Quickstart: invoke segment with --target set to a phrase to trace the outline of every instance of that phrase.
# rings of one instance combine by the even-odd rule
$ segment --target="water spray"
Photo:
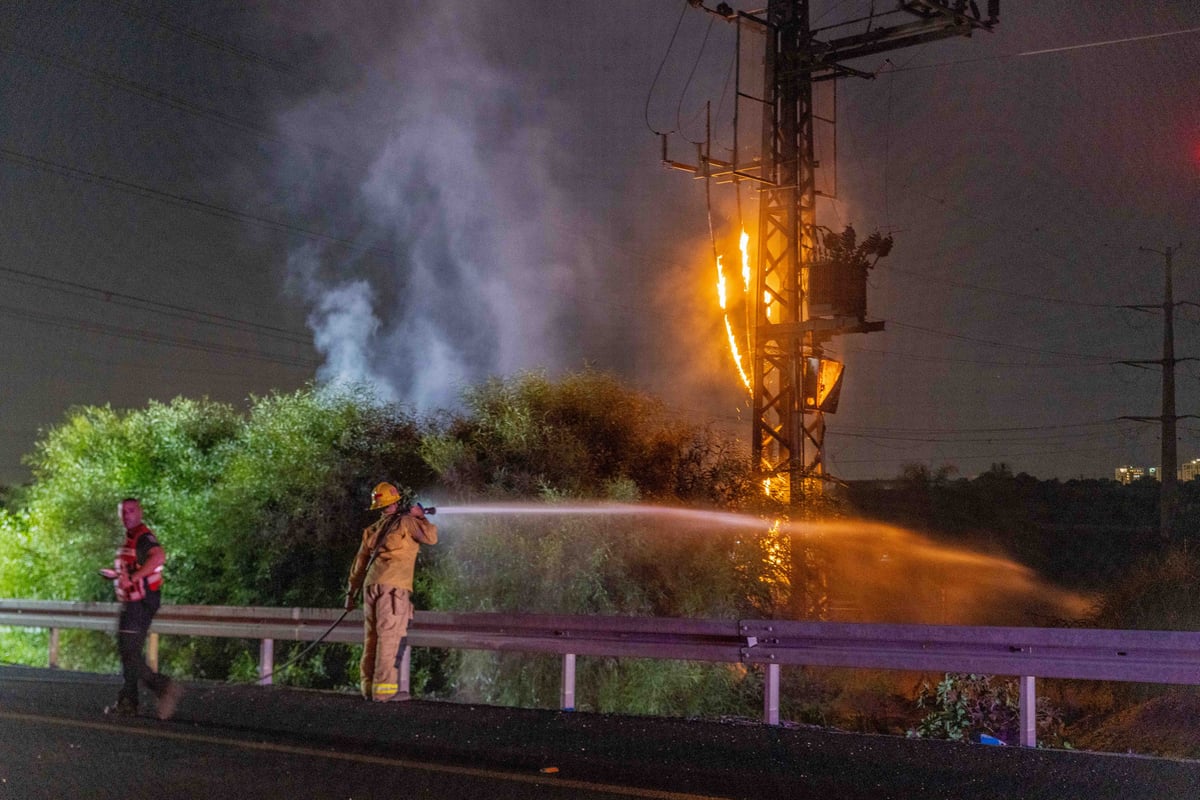
[[[708,525],[717,522],[735,527],[760,529],[765,523],[762,518],[732,512],[623,503],[598,503],[564,504],[510,503],[454,506],[445,506],[441,508],[442,515],[581,516],[655,516]]]

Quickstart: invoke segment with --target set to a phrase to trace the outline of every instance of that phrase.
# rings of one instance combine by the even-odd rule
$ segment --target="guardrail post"
[[[781,665],[774,663],[769,663],[764,666],[764,692],[763,723],[770,725],[779,725],[779,701]]]
[[[49,634],[49,642],[48,665],[52,670],[58,668],[59,662],[60,631],[58,628],[51,628]]]
[[[273,673],[273,639],[261,639],[260,646],[258,672],[259,677],[258,684],[263,685],[271,685]]]
[[[411,650],[411,646],[405,644],[403,649],[398,671],[398,692],[402,695],[410,693]]]
[[[158,663],[159,637],[157,633],[151,632],[148,637],[147,652],[147,663],[152,670],[158,672]]]
[[[576,654],[568,653],[563,655],[562,670],[561,709],[565,711],[575,711],[576,660]]]
[[[1020,738],[1021,747],[1037,747],[1037,724],[1035,676],[1020,676],[1019,681]]]

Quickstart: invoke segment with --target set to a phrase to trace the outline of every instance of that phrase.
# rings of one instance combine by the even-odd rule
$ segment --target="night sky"
[[[14,0],[0,11],[0,483],[28,480],[21,456],[74,405],[141,408],[150,400],[205,396],[243,407],[248,397],[320,382],[363,381],[417,412],[454,407],[464,386],[529,369],[613,371],[687,417],[749,437],[751,419],[718,311],[704,182],[662,166],[659,132],[668,131],[672,157],[692,161],[710,100],[716,148],[731,144],[733,27],[681,0],[586,2],[150,2],[146,0]],[[1200,5],[1193,1],[1068,3],[1004,1],[996,30],[870,57],[853,66],[876,77],[822,85],[818,107],[838,124],[821,130],[819,184],[837,195],[818,204],[819,225],[892,234],[896,247],[869,275],[869,316],[886,322],[885,332],[836,338],[829,350],[847,365],[839,411],[827,418],[827,469],[846,479],[893,477],[910,461],[972,477],[999,461],[1040,478],[1111,477],[1119,464],[1158,465],[1159,426],[1119,418],[1160,414],[1161,370],[1116,362],[1162,358],[1162,314],[1119,307],[1163,302],[1164,252],[1174,251],[1177,357],[1200,357],[1200,305],[1200,184]],[[735,261],[739,206],[731,184],[711,186],[716,249]],[[864,17],[890,2],[813,2],[814,28]],[[1178,415],[1200,415],[1200,361],[1178,365]],[[1200,420],[1181,420],[1180,462],[1200,457]],[[758,217],[753,189],[742,186],[742,214],[752,227]],[[828,35],[863,31],[865,20]]]

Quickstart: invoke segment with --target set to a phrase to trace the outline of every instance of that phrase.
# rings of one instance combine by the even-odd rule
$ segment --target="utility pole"
[[[1175,358],[1173,314],[1176,305],[1173,295],[1173,249],[1169,247],[1162,251],[1141,247],[1140,251],[1157,253],[1164,256],[1164,299],[1162,305],[1127,305],[1122,307],[1141,310],[1161,309],[1164,315],[1162,360],[1130,360],[1118,362],[1126,365],[1160,364],[1162,371],[1161,415],[1157,417],[1125,416],[1121,418],[1139,421],[1156,421],[1161,423],[1160,495],[1160,537],[1169,540],[1174,537],[1174,523],[1177,515],[1179,494],[1178,483],[1177,421],[1194,415],[1178,416],[1176,412],[1175,364],[1195,358]]]
[[[700,164],[694,167],[667,158],[665,135],[662,160],[669,166],[694,170],[697,177],[752,182],[760,191],[755,288],[748,299],[753,305],[751,340],[752,456],[769,493],[797,507],[808,493],[820,493],[827,478],[824,451],[825,419],[820,397],[835,383],[840,391],[841,365],[825,360],[823,345],[837,335],[883,330],[883,322],[866,320],[866,270],[852,232],[838,252],[850,258],[833,256],[820,236],[816,216],[818,162],[814,149],[813,84],[850,76],[871,79],[876,75],[847,66],[847,61],[991,28],[998,22],[999,0],[987,0],[985,17],[975,0],[899,0],[897,10],[812,30],[809,0],[769,0],[764,16],[734,11],[725,2],[708,9],[698,0],[692,4],[738,24],[739,51],[745,41],[764,41],[763,78],[758,94],[744,89],[739,52],[737,107],[747,104],[762,116],[761,152],[739,162],[738,123],[735,109],[733,158],[727,162],[710,158],[710,142],[698,150]],[[863,32],[821,40],[820,34],[861,26]],[[907,14],[910,21],[889,27],[878,24],[896,13]],[[866,253],[881,257],[892,245],[876,242]]]

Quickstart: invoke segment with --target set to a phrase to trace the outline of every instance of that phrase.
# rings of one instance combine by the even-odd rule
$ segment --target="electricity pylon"
[[[757,104],[762,115],[762,152],[741,161],[735,120],[733,158],[728,162],[708,158],[708,147],[701,151],[697,176],[752,182],[760,192],[756,282],[749,300],[754,304],[752,350],[753,457],[772,494],[798,506],[807,492],[819,492],[826,478],[824,447],[825,422],[821,396],[835,379],[840,387],[840,368],[827,371],[822,346],[834,336],[883,330],[883,323],[866,319],[866,267],[860,258],[836,258],[820,235],[816,217],[818,163],[814,151],[813,83],[847,77],[874,78],[872,74],[847,65],[856,59],[954,36],[969,36],[977,30],[989,30],[998,22],[999,0],[988,0],[986,18],[974,0],[900,0],[898,9],[910,21],[889,27],[874,27],[875,18],[835,24],[816,32],[810,27],[810,0],[769,0],[765,16],[735,11],[723,3],[710,11],[738,24],[738,42],[764,40],[761,98],[744,89],[739,65],[737,103]],[[820,41],[816,34],[866,22],[865,32]],[[664,161],[672,166],[687,166],[666,159],[664,139]]]
[[[1159,470],[1160,486],[1160,536],[1168,541],[1173,538],[1178,506],[1178,491],[1177,422],[1182,419],[1195,418],[1195,415],[1176,415],[1175,368],[1179,362],[1198,360],[1190,357],[1180,358],[1175,357],[1173,316],[1175,307],[1181,304],[1174,301],[1173,286],[1172,248],[1160,251],[1142,247],[1143,252],[1159,253],[1165,257],[1164,303],[1157,305],[1131,304],[1122,307],[1139,310],[1156,310],[1161,308],[1164,316],[1163,337],[1163,358],[1159,360],[1123,360],[1119,363],[1132,366],[1159,364],[1162,369],[1161,415],[1156,417],[1122,415],[1122,419],[1159,422],[1161,426],[1161,458]]]

